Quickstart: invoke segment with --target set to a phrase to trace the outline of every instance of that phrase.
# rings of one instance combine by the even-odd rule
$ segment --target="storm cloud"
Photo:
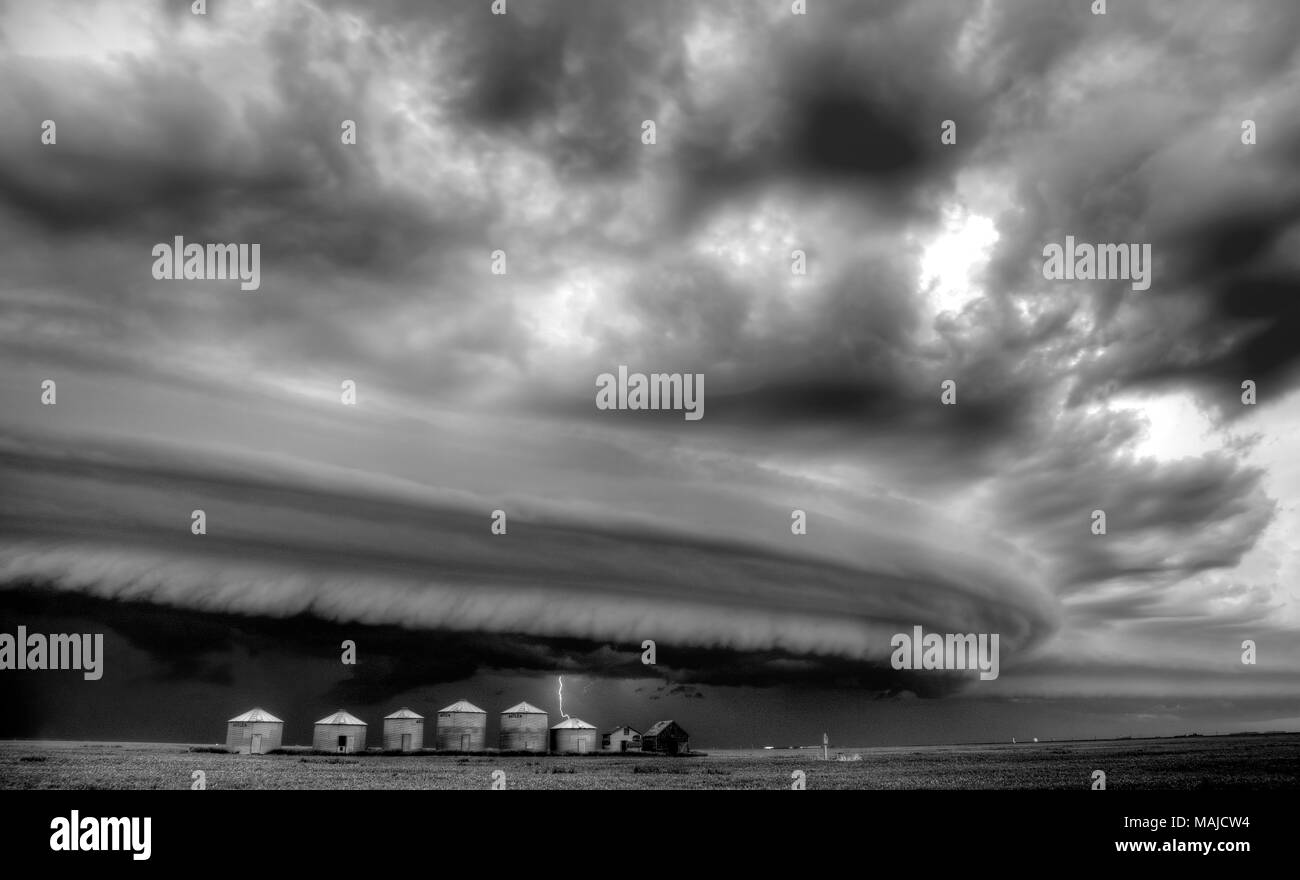
[[[82,619],[103,618],[162,675],[241,690],[250,673],[227,656],[280,640],[287,667],[329,657],[341,631],[366,632],[378,661],[347,680],[311,679],[320,696],[376,704],[391,693],[485,676],[575,674],[632,682],[644,638],[657,641],[665,693],[722,724],[710,688],[811,688],[870,699],[907,693],[956,701],[1189,695],[1278,699],[1270,717],[1299,716],[1300,658],[1295,454],[1300,396],[1300,97],[1294,3],[1116,2],[1100,17],[1085,3],[820,2],[803,17],[784,4],[524,2],[495,17],[485,4],[374,2],[220,4],[205,18],[178,4],[3,5],[0,21],[0,366],[0,589],[13,593],[3,623],[75,600]],[[1001,633],[1004,674],[994,683],[890,669],[889,636],[917,625],[932,631]],[[154,281],[150,248],[181,234],[190,242],[259,242],[263,285],[251,294],[219,281]],[[593,404],[596,376],[619,367],[705,375],[707,416],[601,410]],[[1065,239],[1152,245],[1154,283],[1043,280],[1042,247]],[[216,639],[201,651],[148,635],[160,625],[149,609],[180,616]],[[1260,644],[1258,667],[1238,662],[1244,639]],[[193,509],[207,512],[207,535],[189,532]],[[793,510],[807,513],[807,535],[791,533]],[[43,381],[57,382],[57,405],[41,403]],[[507,534],[489,530],[495,509],[507,511]],[[1106,511],[1107,534],[1091,532],[1093,510]],[[341,403],[343,381],[356,382],[356,406]],[[1257,384],[1258,404],[1242,405],[1244,381]]]

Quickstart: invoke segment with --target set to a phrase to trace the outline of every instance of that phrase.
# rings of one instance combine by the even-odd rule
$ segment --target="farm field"
[[[1300,789],[1300,734],[1261,735],[1046,743],[847,749],[833,751],[862,754],[861,761],[822,761],[820,751],[716,751],[698,757],[668,758],[637,754],[609,756],[312,755],[308,754],[240,755],[193,751],[188,745],[169,744],[0,741],[0,789],[189,789],[193,770],[203,770],[208,789],[484,789],[492,787],[493,771],[504,770],[506,789],[789,789],[794,771],[804,772],[808,789],[1088,789],[1093,769],[1106,772],[1108,789]]]

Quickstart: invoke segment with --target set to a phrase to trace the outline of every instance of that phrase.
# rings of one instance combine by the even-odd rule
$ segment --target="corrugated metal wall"
[[[351,752],[365,750],[367,727],[363,725],[325,724],[316,724],[314,731],[313,748],[319,751],[339,752],[339,737],[344,736],[349,738],[345,751]]]
[[[500,730],[499,747],[503,750],[511,750],[544,752],[548,750],[549,732],[549,716],[545,714],[525,713],[502,713],[500,720]]]
[[[228,735],[226,745],[229,750],[242,753],[251,753],[255,735],[261,735],[260,753],[265,753],[281,747],[283,726],[283,722],[228,722]]]
[[[436,727],[436,749],[443,750],[481,751],[486,748],[486,713],[438,712]]]
[[[568,728],[551,730],[551,751],[555,753],[585,753],[599,751],[601,738],[599,732],[594,729]]]
[[[423,748],[424,738],[424,719],[407,718],[385,719],[383,730],[383,746],[385,750],[399,750],[403,748],[402,741],[403,735],[411,735],[409,750],[417,750]]]

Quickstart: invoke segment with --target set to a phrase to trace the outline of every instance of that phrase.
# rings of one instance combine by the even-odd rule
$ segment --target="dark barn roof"
[[[683,738],[689,738],[689,734],[682,727],[672,720],[666,720],[657,722],[649,728],[643,736],[646,737],[654,737],[669,731],[671,727],[676,727],[678,734]]]

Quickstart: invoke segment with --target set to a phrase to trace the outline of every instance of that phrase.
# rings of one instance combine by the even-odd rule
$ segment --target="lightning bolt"
[[[569,716],[563,712],[563,681],[562,676],[558,677],[559,685],[558,696],[559,700],[560,714],[568,720]]]

